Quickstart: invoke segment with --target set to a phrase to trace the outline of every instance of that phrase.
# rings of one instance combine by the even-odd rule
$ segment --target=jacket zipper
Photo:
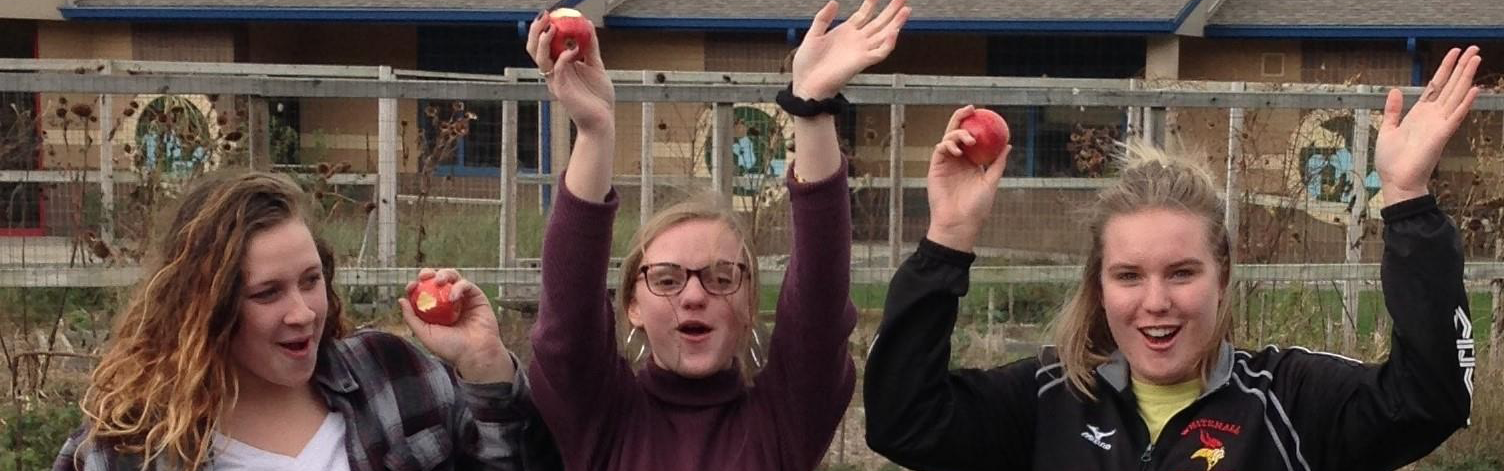
[[[1152,458],[1152,451],[1154,446],[1151,442],[1145,449],[1140,458],[1140,464],[1139,469],[1142,471],[1146,471],[1150,469]]]

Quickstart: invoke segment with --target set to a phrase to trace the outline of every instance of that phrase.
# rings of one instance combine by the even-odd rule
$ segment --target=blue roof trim
[[[1160,20],[1098,20],[1084,21],[1062,20],[975,20],[909,19],[904,29],[910,31],[991,32],[1072,32],[1095,33],[1105,32],[1116,33],[1173,33],[1179,23],[1170,19]],[[781,30],[808,28],[810,18],[694,18],[606,16],[604,25],[609,28],[700,30]]]
[[[531,21],[536,17],[537,11],[476,10],[318,8],[189,8],[167,7],[60,7],[60,11],[65,19],[72,20],[154,21],[274,21],[297,22],[383,22],[406,23],[485,23]]]
[[[1449,26],[1352,26],[1330,25],[1299,26],[1241,25],[1206,25],[1205,30],[1206,37],[1237,38],[1288,38],[1292,39],[1313,38],[1358,39],[1401,39],[1416,38],[1427,39],[1444,38],[1449,39],[1504,38],[1504,25],[1471,27]]]
[[[1177,29],[1199,5],[1204,0],[1191,0],[1184,5],[1173,21]]]

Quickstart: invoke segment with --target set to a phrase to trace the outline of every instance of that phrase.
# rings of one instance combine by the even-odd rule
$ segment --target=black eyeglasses
[[[747,272],[747,267],[744,263],[725,261],[718,261],[706,267],[692,270],[673,263],[656,263],[640,267],[641,278],[645,283],[652,294],[662,297],[678,295],[687,286],[690,276],[697,277],[705,291],[714,295],[729,295],[738,291]]]

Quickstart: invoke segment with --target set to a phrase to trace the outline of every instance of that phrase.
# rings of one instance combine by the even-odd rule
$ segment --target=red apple
[[[579,48],[579,57],[583,57],[591,53],[594,32],[591,24],[579,11],[571,8],[560,8],[550,12],[550,26],[553,32],[553,36],[550,45],[550,58],[556,60],[567,50],[573,48]]]
[[[455,305],[450,299],[452,284],[447,283],[439,285],[436,278],[430,278],[420,282],[409,295],[409,301],[417,316],[424,321],[431,324],[451,325],[458,321],[459,315]]]
[[[963,156],[975,164],[981,166],[991,165],[1001,154],[1008,144],[1010,139],[1010,132],[1007,123],[999,114],[987,109],[976,109],[959,123],[960,128],[968,131],[975,140],[973,145],[960,144]]]

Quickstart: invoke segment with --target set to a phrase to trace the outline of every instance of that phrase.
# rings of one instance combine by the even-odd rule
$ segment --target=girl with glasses
[[[638,230],[623,264],[615,307],[607,298],[612,226],[619,200],[610,183],[615,152],[614,93],[597,48],[569,49],[554,60],[548,54],[555,30],[542,14],[530,30],[528,48],[546,78],[555,102],[562,105],[579,131],[547,229],[542,254],[543,291],[539,317],[531,338],[535,357],[528,371],[537,407],[556,439],[568,470],[812,470],[820,462],[854,390],[854,368],[846,346],[857,317],[849,298],[851,226],[846,175],[831,114],[817,113],[793,119],[799,159],[788,182],[793,216],[793,247],[776,310],[776,330],[769,341],[767,359],[753,353],[758,296],[757,261],[745,229],[731,209],[706,199],[692,199],[661,211]],[[868,0],[845,23],[831,29],[838,5],[832,1],[818,12],[795,58],[790,94],[804,103],[829,103],[852,76],[887,56],[909,14],[903,0],[895,0],[881,9]],[[628,339],[642,339],[643,347],[623,349]]]

